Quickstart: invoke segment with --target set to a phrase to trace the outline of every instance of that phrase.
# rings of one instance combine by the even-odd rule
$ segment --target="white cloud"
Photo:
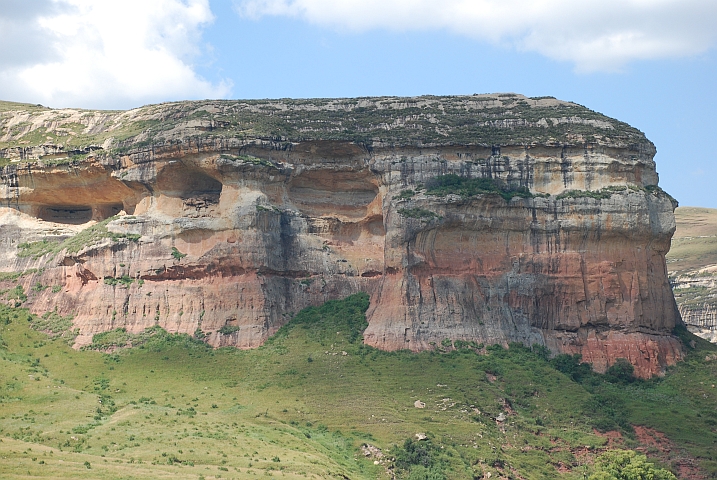
[[[30,31],[24,41],[4,42],[11,34],[0,35],[0,99],[40,103],[56,107],[67,106],[102,108],[122,108],[177,98],[214,98],[226,96],[232,86],[225,81],[214,84],[196,74],[192,61],[201,55],[201,29],[213,21],[213,17],[207,0],[39,0],[35,3],[24,0],[0,0],[0,27],[13,24],[15,33]]]
[[[630,61],[687,56],[703,52],[711,48],[717,40],[717,1],[713,0],[235,0],[236,9],[243,16],[251,18],[274,15],[297,17],[315,24],[343,30],[362,31],[377,29],[400,31],[444,30],[475,39],[513,47],[519,50],[536,52],[553,59],[573,62],[579,71],[618,70]]]

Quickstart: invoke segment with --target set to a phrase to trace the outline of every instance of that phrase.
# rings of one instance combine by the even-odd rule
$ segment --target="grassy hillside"
[[[96,346],[115,352],[73,351],[60,336],[54,339],[30,327],[43,324],[25,310],[2,307],[0,314],[0,478],[171,478],[175,479],[279,477],[296,478],[389,478],[388,467],[401,478],[428,479],[513,478],[581,478],[594,472],[594,458],[609,447],[642,448],[658,464],[691,475],[699,468],[710,478],[717,478],[717,358],[716,347],[684,332],[689,357],[660,380],[634,381],[628,369],[614,368],[606,375],[594,374],[569,355],[549,360],[545,349],[516,346],[509,348],[447,343],[432,353],[383,352],[361,345],[360,332],[364,327],[368,296],[360,294],[301,312],[263,347],[249,352],[232,349],[212,350],[187,335],[171,335],[157,328],[136,336],[121,332],[95,336]],[[130,341],[134,348],[115,349]]]
[[[675,211],[677,228],[673,238],[670,251],[667,256],[667,263],[671,276],[697,271],[709,266],[717,266],[717,209],[713,209],[697,207],[678,207]]]

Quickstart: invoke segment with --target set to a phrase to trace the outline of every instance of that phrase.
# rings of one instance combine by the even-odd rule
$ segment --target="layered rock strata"
[[[24,288],[32,311],[73,315],[77,347],[91,343],[94,334],[122,327],[134,333],[158,324],[169,331],[201,335],[213,346],[256,347],[304,307],[365,290],[372,297],[363,341],[377,348],[423,350],[458,339],[487,344],[516,342],[545,344],[554,352],[579,353],[601,371],[618,358],[628,358],[642,377],[657,373],[681,357],[680,344],[670,333],[679,320],[664,261],[674,229],[674,201],[657,187],[653,145],[634,128],[569,102],[507,94],[476,96],[315,100],[182,102],[152,106],[126,112],[59,110],[0,103],[0,158],[6,159],[1,178],[0,269]],[[465,180],[487,179],[479,193],[435,186],[446,178]]]

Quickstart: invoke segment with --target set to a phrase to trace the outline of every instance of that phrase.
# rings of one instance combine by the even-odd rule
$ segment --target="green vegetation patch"
[[[613,194],[631,191],[643,191],[659,197],[667,197],[676,207],[679,203],[674,198],[657,185],[652,185],[644,187],[633,185],[622,186],[621,184],[614,186],[608,186],[598,190],[569,190],[561,193],[556,196],[557,200],[568,198],[592,198],[598,200],[609,199]]]
[[[92,344],[83,348],[90,350],[106,351],[115,348],[123,348],[132,345],[132,340],[137,339],[138,335],[129,333],[125,328],[118,328],[105,332],[94,334],[92,338]]]
[[[125,288],[129,288],[130,285],[136,281],[143,283],[141,279],[134,278],[127,275],[123,275],[123,276],[115,278],[116,277],[104,277],[104,283],[111,286],[116,286],[118,285]]]
[[[5,297],[8,301],[11,306],[18,307],[22,305],[28,298],[24,291],[24,287],[20,285],[16,285],[15,287],[5,292]]]
[[[72,350],[64,341],[33,330],[27,309],[0,307],[0,406],[0,477],[5,478],[249,478],[269,476],[293,478],[424,479],[517,478],[532,479],[623,479],[628,472],[645,472],[657,479],[673,480],[663,472],[692,461],[708,479],[717,475],[717,387],[717,348],[682,329],[675,332],[684,344],[687,359],[669,370],[663,378],[638,381],[623,361],[603,375],[595,373],[578,356],[551,357],[545,347],[513,344],[508,348],[453,342],[454,347],[418,353],[381,351],[361,344],[369,298],[362,293],[299,312],[262,347],[253,350],[215,349],[185,334],[170,334],[156,326],[135,335],[121,329],[94,335],[92,347],[105,352]],[[653,429],[669,438],[669,451],[640,444],[640,430],[633,425]],[[607,438],[594,432],[595,427],[611,429],[611,448],[643,449],[647,460],[631,452],[607,453]]]
[[[508,201],[515,197],[526,198],[534,197],[526,187],[511,187],[499,180],[490,178],[468,178],[453,174],[448,174],[436,177],[427,183],[426,195],[443,196],[454,194],[467,198],[478,195],[498,195]]]
[[[648,462],[646,456],[638,454],[634,451],[616,450],[611,450],[597,457],[595,468],[596,472],[591,475],[587,480],[640,480],[644,479],[655,480],[677,480],[677,477],[668,470],[654,466],[654,463]]]
[[[226,159],[234,161],[239,161],[243,163],[258,166],[263,166],[272,168],[276,168],[276,165],[271,162],[267,160],[263,159],[250,155],[237,155],[223,154],[219,157]]]
[[[401,447],[396,446],[390,451],[393,458],[393,469],[398,479],[411,479],[442,480],[446,479],[445,471],[450,463],[447,458],[447,452],[443,453],[440,448],[433,444],[430,438],[424,434],[421,439],[407,438]]]
[[[656,196],[661,197],[666,197],[672,202],[675,207],[679,206],[679,202],[667,192],[657,185],[649,185],[645,187],[646,191]]]
[[[598,200],[607,199],[611,198],[611,197],[616,191],[603,189],[598,191],[584,190],[570,190],[563,192],[556,196],[556,199],[559,200],[569,198],[590,198]]]
[[[414,190],[410,189],[405,189],[400,192],[395,198],[399,200],[407,200],[412,198],[416,193]]]
[[[30,269],[20,272],[0,272],[0,281],[15,281],[20,278],[38,273],[42,271],[42,269],[38,269],[32,268],[34,269]]]
[[[113,233],[108,231],[107,226],[110,222],[118,218],[115,216],[98,223],[80,232],[76,235],[64,241],[60,245],[59,250],[67,250],[68,253],[76,253],[85,248],[100,242],[104,239],[108,238],[114,241],[118,241],[121,239],[127,239],[134,242],[139,241],[140,235],[134,234]]]
[[[106,351],[118,348],[135,347],[142,349],[160,350],[171,346],[182,345],[187,347],[205,349],[210,348],[204,343],[186,334],[171,334],[159,326],[154,326],[148,328],[141,332],[136,334],[130,333],[124,328],[118,328],[106,332],[98,333],[93,336],[91,344],[83,348],[86,350],[91,350]]]
[[[611,186],[605,187],[599,190],[568,190],[556,196],[558,200],[566,198],[591,198],[599,200],[612,198],[610,197],[614,194],[630,191],[644,191],[645,189],[632,185],[628,186]]]
[[[183,258],[187,256],[187,254],[180,252],[176,247],[172,247],[171,253],[172,257],[179,261]]]
[[[23,242],[18,245],[18,256],[22,258],[28,257],[32,257],[36,259],[41,257],[48,253],[54,253],[60,242],[43,239],[44,240],[33,242]]]
[[[298,327],[305,331],[307,337],[323,345],[328,345],[332,340],[343,339],[354,345],[362,338],[363,331],[369,326],[364,315],[369,305],[369,296],[365,293],[358,293],[341,301],[331,300],[318,307],[310,307],[301,311],[277,332],[269,341],[271,345],[279,339],[286,337],[288,333]]]
[[[230,335],[239,331],[240,331],[240,326],[224,325],[218,331],[220,334],[225,335]]]
[[[68,253],[76,253],[85,248],[96,244],[105,239],[110,239],[114,241],[118,241],[122,239],[126,239],[133,242],[137,242],[142,236],[138,234],[132,234],[116,233],[108,231],[107,226],[110,222],[118,218],[114,216],[85,229],[73,236],[61,241],[56,241],[45,239],[35,242],[26,242],[18,245],[18,257],[32,257],[36,259],[48,254],[55,255],[65,249]]]
[[[43,332],[54,338],[61,338],[69,345],[73,344],[80,330],[72,329],[73,323],[74,315],[63,316],[57,313],[57,308],[40,316],[35,315],[31,315],[28,319],[32,328],[35,330]]]
[[[0,281],[14,281],[21,277],[23,274],[23,272],[0,272]]]

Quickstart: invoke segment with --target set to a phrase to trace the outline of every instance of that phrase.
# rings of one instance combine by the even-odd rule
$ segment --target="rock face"
[[[171,332],[204,333],[210,345],[255,348],[303,307],[366,290],[372,299],[363,341],[378,348],[424,350],[447,341],[544,343],[554,352],[579,353],[601,371],[618,358],[628,358],[642,377],[652,375],[681,358],[680,343],[669,333],[680,320],[664,263],[674,228],[674,200],[658,188],[653,145],[634,128],[570,102],[505,94],[462,97],[377,98],[287,101],[216,101],[163,104],[125,112],[63,111],[0,102],[0,156],[3,160],[0,269],[24,287],[31,310],[74,315],[78,346],[89,344],[94,334],[122,327],[134,333],[157,324]]]

